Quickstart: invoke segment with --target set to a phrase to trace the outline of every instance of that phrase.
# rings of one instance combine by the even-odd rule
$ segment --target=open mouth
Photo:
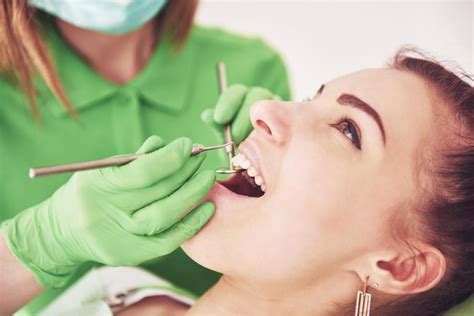
[[[241,153],[234,157],[232,161],[235,166],[240,168],[247,169],[245,171],[238,173],[234,175],[228,179],[220,183],[228,189],[233,192],[237,194],[246,196],[251,197],[260,197],[264,195],[266,190],[266,185],[263,178],[256,169],[244,155]]]
[[[248,175],[247,171],[246,171],[235,174],[228,179],[220,183],[228,189],[233,192],[237,194],[252,197],[260,197],[264,195],[264,193],[259,186],[255,184],[254,179]]]

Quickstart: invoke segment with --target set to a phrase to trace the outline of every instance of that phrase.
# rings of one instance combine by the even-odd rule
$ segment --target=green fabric
[[[136,153],[148,153],[126,165],[75,173],[73,177],[47,200],[2,223],[2,230],[11,250],[19,260],[33,272],[41,285],[48,288],[62,287],[82,264],[91,261],[113,266],[137,265],[144,262],[171,253],[203,227],[214,213],[214,205],[209,202],[198,205],[213,186],[215,178],[215,170],[208,170],[195,174],[206,155],[191,156],[192,142],[187,138],[179,138],[163,148],[163,140],[156,136],[151,136]]]
[[[446,316],[470,316],[474,315],[474,295],[472,295],[469,299],[464,302],[453,308],[447,313],[446,312]]]
[[[160,135],[167,142],[182,136],[190,137],[193,142],[208,145],[218,142],[213,130],[200,120],[200,114],[206,109],[215,105],[218,98],[218,87],[214,65],[221,61],[226,63],[229,84],[240,83],[249,87],[258,86],[266,88],[286,100],[290,99],[288,79],[284,64],[278,54],[259,39],[242,37],[218,29],[195,26],[184,47],[177,54],[170,43],[162,41],[156,49],[148,64],[136,78],[121,86],[110,83],[99,76],[68,46],[51,26],[46,25],[45,32],[61,79],[72,102],[79,112],[80,121],[76,122],[68,116],[62,106],[51,94],[42,82],[38,81],[38,102],[42,119],[41,127],[35,124],[25,97],[5,79],[0,79],[0,175],[0,221],[4,221],[45,200],[70,178],[70,174],[51,176],[32,180],[28,178],[28,168],[32,167],[87,160],[134,152],[149,135]],[[179,249],[172,254],[143,266],[177,285],[200,295],[218,279],[218,274],[200,267]],[[24,310],[33,314],[63,290],[46,290]],[[209,153],[202,167],[207,169],[220,167],[226,164],[216,153]]]

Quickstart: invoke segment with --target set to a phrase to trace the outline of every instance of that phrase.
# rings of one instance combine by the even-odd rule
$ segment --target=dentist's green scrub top
[[[132,80],[121,86],[110,83],[94,72],[67,44],[52,26],[46,25],[47,39],[61,79],[69,97],[80,115],[79,123],[73,120],[42,82],[38,81],[38,104],[41,112],[42,126],[35,124],[25,97],[4,78],[0,77],[0,221],[13,217],[21,211],[46,199],[69,178],[70,174],[58,175],[34,179],[28,179],[28,167],[40,166],[95,159],[116,155],[135,152],[149,135],[156,134],[169,141],[181,136],[190,137],[194,142],[209,145],[215,144],[217,140],[210,128],[201,122],[200,115],[202,111],[215,105],[218,95],[215,65],[219,60],[227,64],[228,84],[239,83],[251,86],[263,86],[286,100],[290,99],[290,93],[287,72],[280,56],[260,39],[243,37],[217,29],[195,26],[183,48],[175,55],[172,45],[165,41],[160,42],[145,68]],[[180,286],[200,295],[217,280],[218,275],[199,266],[186,256],[180,249],[172,254],[144,267]],[[48,289],[21,311],[34,314],[63,291]],[[215,152],[209,154],[204,166],[215,169],[224,165]]]

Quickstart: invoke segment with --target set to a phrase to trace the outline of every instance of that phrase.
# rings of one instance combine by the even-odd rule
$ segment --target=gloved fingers
[[[262,100],[266,100],[274,98],[272,94],[269,90],[259,87],[254,87],[249,90],[241,107],[235,118],[232,123],[231,127],[231,131],[233,139],[236,144],[239,144],[249,135],[253,128],[250,119],[249,114],[251,106],[256,102]]]
[[[236,84],[229,87],[220,95],[214,110],[213,117],[214,121],[218,124],[223,125],[230,123],[238,112],[243,102],[248,89],[246,86],[240,84]]]
[[[162,138],[156,135],[151,135],[153,136],[148,137],[145,141],[137,151],[136,154],[139,154],[148,153],[158,149],[164,146],[165,142]]]
[[[100,169],[102,175],[108,182],[117,187],[123,189],[134,189],[147,187],[172,174],[179,170],[190,158],[192,147],[192,143],[190,139],[184,137],[175,140],[161,149],[154,151],[123,166]]]
[[[130,225],[127,229],[136,234],[151,236],[164,231],[177,222],[193,208],[209,191],[213,186],[216,176],[214,171],[207,170],[199,173],[194,176],[179,189],[168,197],[159,200],[133,213]]]
[[[197,207],[193,210],[181,220],[159,235],[152,238],[157,238],[153,241],[157,243],[157,252],[158,250],[162,256],[170,253],[179,247],[179,246],[199,232],[202,228],[212,217],[215,212],[215,207],[213,203],[208,201]]]
[[[206,157],[207,153],[204,152],[198,155],[190,157],[183,167],[173,174],[161,180],[150,186],[121,194],[117,194],[112,197],[114,205],[123,210],[130,215],[137,210],[138,210],[155,201],[165,198],[173,193],[177,190],[193,176],[202,164]]]
[[[218,132],[222,132],[223,134],[223,126],[217,123],[216,122],[213,117],[214,115],[214,109],[210,108],[205,110],[201,113],[201,120],[212,128]]]

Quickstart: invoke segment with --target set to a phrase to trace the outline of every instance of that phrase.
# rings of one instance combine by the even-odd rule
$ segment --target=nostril
[[[272,132],[270,128],[264,121],[259,119],[259,120],[256,121],[257,126],[259,126],[261,128],[271,136],[272,134]]]

